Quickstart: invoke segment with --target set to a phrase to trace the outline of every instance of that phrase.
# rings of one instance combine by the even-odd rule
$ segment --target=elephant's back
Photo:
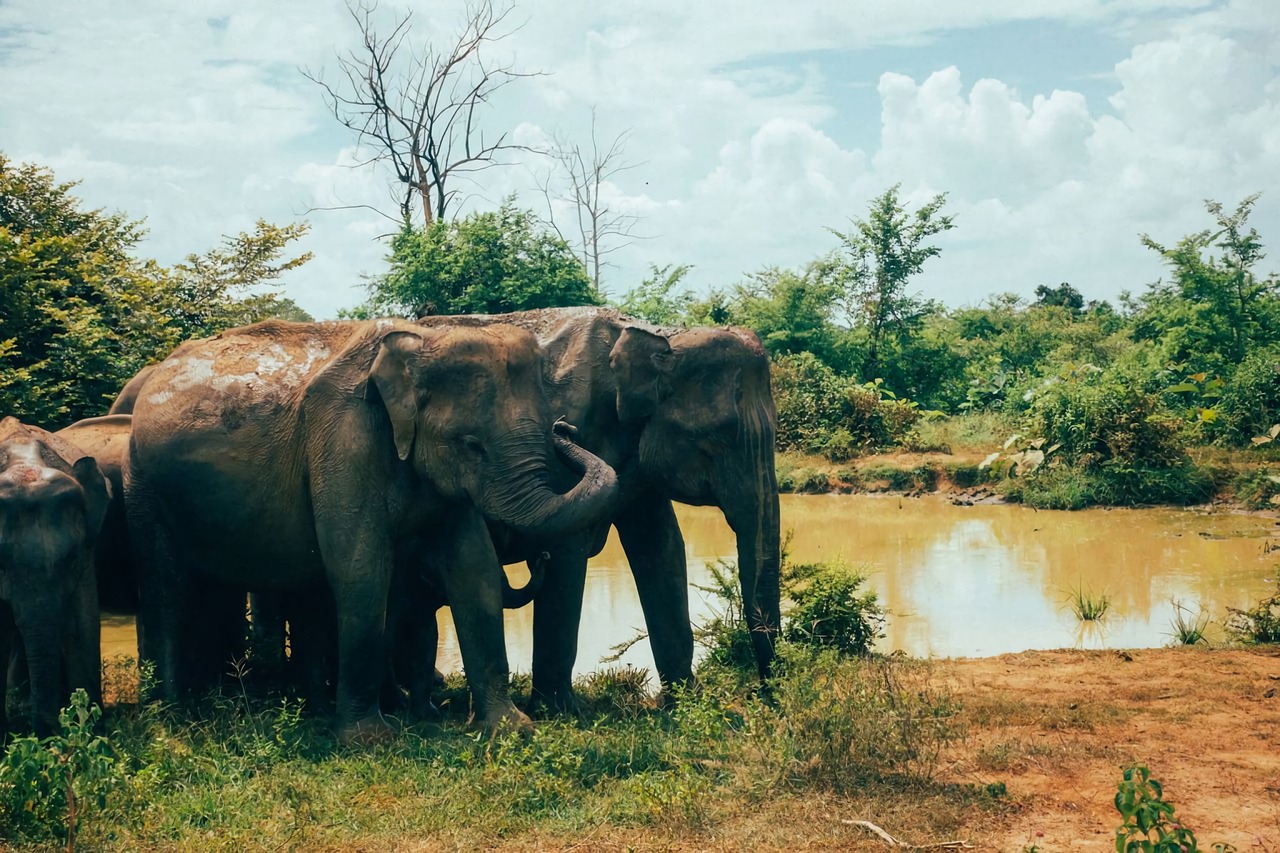
[[[56,435],[72,444],[86,455],[94,457],[102,471],[113,481],[113,485],[119,485],[119,472],[127,454],[132,420],[131,415],[108,415],[79,421],[57,432]]]

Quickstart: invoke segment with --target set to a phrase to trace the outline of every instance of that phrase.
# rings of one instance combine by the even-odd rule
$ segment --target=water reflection
[[[892,614],[882,648],[920,656],[984,656],[1035,648],[1125,648],[1159,646],[1171,641],[1175,598],[1195,612],[1202,607],[1217,621],[1229,607],[1246,607],[1270,593],[1277,559],[1263,552],[1268,535],[1280,536],[1275,520],[1248,516],[1168,510],[1091,510],[1080,512],[1041,512],[1009,505],[957,507],[938,495],[912,499],[888,496],[782,496],[783,530],[794,529],[790,558],[801,563],[840,557],[862,568]],[[622,548],[613,539],[590,567],[579,643],[578,674],[599,668],[610,647],[633,636],[644,624]],[[693,585],[708,584],[707,563],[735,557],[735,542],[719,511],[706,508],[678,507]],[[1112,608],[1098,626],[1081,626],[1066,602],[1073,587],[1107,592]],[[507,614],[508,645],[513,670],[529,670],[532,609]],[[450,621],[442,610],[442,660],[447,669],[461,666]],[[647,642],[640,642],[623,655],[619,663],[653,668]],[[691,588],[691,610],[696,621],[708,618],[712,604],[706,594]]]
[[[1263,544],[1280,533],[1275,520],[1248,516],[1167,510],[1091,510],[1080,512],[1039,512],[1015,506],[956,507],[937,495],[914,499],[878,496],[782,496],[783,530],[795,530],[789,556],[800,563],[840,557],[862,568],[892,614],[882,648],[918,656],[985,656],[1034,648],[1087,647],[1133,648],[1163,645],[1170,641],[1176,598],[1194,614],[1202,608],[1217,622],[1229,607],[1244,608],[1270,593],[1279,554],[1267,554]],[[634,637],[644,624],[632,577],[615,537],[589,567],[576,673],[599,669],[612,646]],[[735,557],[735,541],[719,510],[678,506],[693,586],[709,583],[708,563]],[[529,671],[531,657],[532,607],[506,613],[507,642],[513,671]],[[1112,608],[1098,626],[1081,625],[1066,603],[1073,587],[1107,592]],[[462,666],[448,610],[440,612],[442,669],[457,670]],[[104,648],[128,648],[133,641],[131,625],[104,622]],[[639,642],[623,655],[618,664],[653,669],[648,642]],[[714,604],[706,593],[690,588],[690,607],[695,621],[707,620]],[[512,581],[521,584],[527,575],[512,568]],[[1221,637],[1220,627],[1213,625],[1209,637]]]

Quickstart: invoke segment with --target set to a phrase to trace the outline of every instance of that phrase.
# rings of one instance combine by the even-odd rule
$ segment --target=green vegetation
[[[597,300],[587,273],[571,248],[561,239],[543,227],[532,213],[517,208],[510,198],[497,211],[472,214],[460,220],[437,219],[423,229],[406,224],[391,242],[390,271],[370,281],[370,302],[363,310],[379,315],[498,313],[548,307],[595,304]]]
[[[1261,600],[1252,608],[1244,611],[1229,607],[1225,627],[1228,634],[1240,642],[1247,644],[1273,644],[1280,643],[1280,591]]]
[[[1202,610],[1193,614],[1191,610],[1175,599],[1172,603],[1175,611],[1171,621],[1174,632],[1173,636],[1175,645],[1195,645],[1206,641],[1205,632],[1209,623],[1209,615]]]
[[[1086,590],[1082,585],[1073,588],[1069,591],[1068,604],[1078,620],[1083,621],[1097,621],[1103,619],[1110,607],[1110,600],[1105,591],[1095,592],[1091,590]]]
[[[0,281],[4,281],[0,328],[0,411],[54,430],[83,417],[103,414],[123,385],[146,363],[164,357],[178,342],[267,317],[306,317],[294,303],[271,292],[250,292],[309,260],[309,253],[287,260],[281,259],[288,245],[306,234],[306,225],[275,226],[259,220],[254,233],[227,238],[220,247],[169,268],[131,256],[144,233],[142,225],[118,213],[87,211],[72,194],[74,184],[56,182],[51,172],[33,165],[15,165],[0,153]]]
[[[1177,819],[1173,805],[1163,800],[1163,786],[1152,776],[1146,765],[1136,764],[1126,768],[1114,799],[1115,806],[1123,821],[1116,831],[1115,850],[1119,853],[1196,853],[1200,850],[1194,832]],[[1233,845],[1218,843],[1211,848],[1218,853],[1228,853],[1235,850]]]

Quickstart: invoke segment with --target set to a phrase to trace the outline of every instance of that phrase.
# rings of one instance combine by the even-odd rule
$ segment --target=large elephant
[[[93,567],[93,549],[111,497],[111,488],[94,459],[52,433],[7,417],[0,421],[0,688],[0,731],[4,729],[8,663],[15,652],[25,658],[36,732],[44,736],[54,731],[58,712],[72,689],[84,688],[95,702],[101,699],[101,673],[98,607]]]
[[[97,542],[95,560],[99,607],[107,612],[136,614],[138,605],[138,591],[124,505],[123,466],[128,453],[131,417],[126,414],[83,419],[57,432],[58,436],[95,459],[102,472],[111,483],[113,495]]]
[[[443,579],[455,616],[478,723],[488,728],[529,723],[510,701],[496,554],[485,524],[485,514],[529,533],[564,534],[595,522],[616,500],[616,478],[609,467],[555,432],[543,387],[542,355],[532,334],[510,326],[424,328],[405,321],[310,323],[268,321],[185,344],[152,370],[136,397],[125,483],[129,521],[140,563],[144,657],[155,662],[163,690],[173,697],[181,686],[179,656],[183,621],[195,621],[193,585],[210,581],[253,592],[329,585],[336,607],[338,646],[337,726],[343,741],[380,739],[391,731],[378,710],[384,648],[384,623],[393,569],[408,548],[427,548],[423,558],[446,568]],[[553,491],[550,474],[557,453],[584,475],[564,492]]]
[[[774,458],[776,422],[767,355],[753,331],[735,328],[658,329],[604,308],[566,308],[487,316],[418,318],[421,325],[510,323],[533,331],[546,351],[552,411],[578,427],[577,442],[617,470],[621,495],[610,518],[590,532],[550,539],[515,534],[505,552],[510,561],[545,549],[551,556],[534,611],[533,700],[563,711],[578,707],[570,684],[576,655],[587,558],[603,547],[609,523],[617,529],[635,579],[660,680],[666,689],[692,678],[693,638],[689,617],[685,549],[671,502],[718,506],[736,535],[740,585],[760,679],[770,675],[779,623],[779,510]]]

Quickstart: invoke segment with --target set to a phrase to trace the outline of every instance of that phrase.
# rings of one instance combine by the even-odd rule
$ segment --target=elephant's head
[[[617,388],[618,420],[640,427],[640,471],[666,494],[685,503],[720,506],[738,540],[740,577],[761,676],[769,674],[779,617],[779,568],[780,554],[778,500],[774,458],[776,423],[767,356],[757,336],[747,329],[695,328],[668,335],[631,325],[622,331],[609,356]]]
[[[381,339],[367,379],[366,398],[377,397],[389,417],[397,456],[408,461],[444,495],[471,500],[487,515],[523,531],[552,535],[592,525],[606,515],[617,491],[616,475],[607,464],[576,446],[553,422],[543,387],[542,353],[532,333],[512,326],[496,325],[479,328],[447,326],[388,331]],[[582,477],[576,485],[561,495],[550,486],[557,457]]]
[[[73,597],[86,581],[84,574],[92,571],[89,557],[110,501],[110,486],[95,461],[56,436],[9,417],[0,422],[0,598],[9,608],[25,646],[38,727],[47,731],[56,717],[59,698],[63,630],[74,606]]]

